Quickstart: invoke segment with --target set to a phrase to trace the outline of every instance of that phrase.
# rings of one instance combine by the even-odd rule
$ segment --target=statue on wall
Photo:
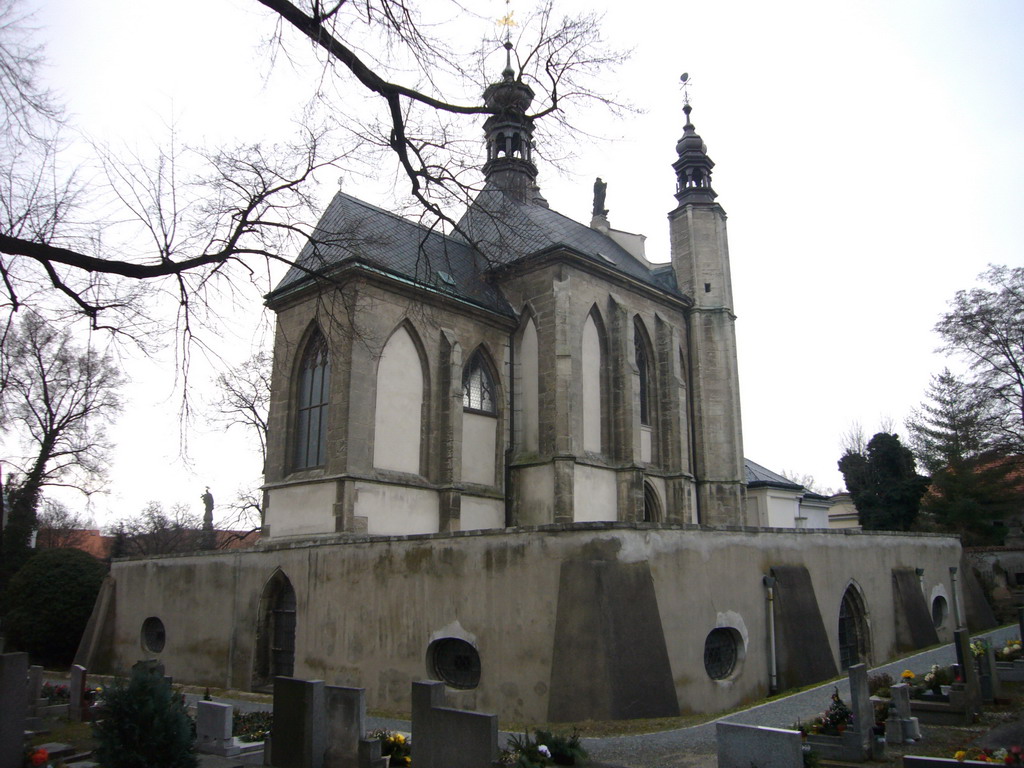
[[[597,177],[594,184],[593,211],[593,216],[606,216],[608,212],[605,207],[607,183],[602,181],[601,177]]]

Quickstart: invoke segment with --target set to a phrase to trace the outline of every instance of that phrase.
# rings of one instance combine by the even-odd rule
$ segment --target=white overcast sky
[[[746,456],[772,469],[812,474],[821,486],[839,489],[840,436],[857,420],[870,436],[885,418],[898,425],[921,399],[930,377],[945,365],[932,327],[957,289],[970,287],[988,263],[1024,264],[1024,1],[862,0],[851,2],[636,1],[608,6],[604,25],[609,42],[634,51],[628,64],[604,78],[608,94],[629,100],[643,111],[622,121],[588,112],[585,127],[610,138],[605,143],[582,137],[568,178],[542,166],[540,184],[552,207],[580,221],[589,221],[593,177],[607,181],[611,226],[647,235],[648,257],[668,260],[667,213],[672,209],[674,145],[683,127],[678,77],[685,70],[692,78],[693,120],[716,164],[713,183],[729,219]],[[177,0],[169,2],[51,0],[40,4],[36,18],[49,60],[48,80],[61,93],[78,129],[101,142],[142,149],[166,140],[166,125],[175,121],[180,137],[214,143],[284,137],[310,75],[301,72],[265,78],[269,67],[260,47],[274,23],[256,0]],[[198,497],[209,484],[221,505],[259,474],[252,442],[197,421],[189,442],[189,462],[181,459],[173,363],[165,358],[129,361],[128,409],[113,433],[117,443],[109,494],[92,502],[91,512],[101,521],[138,512],[149,499],[201,508]],[[259,325],[259,297],[252,295],[252,311],[223,333],[226,357],[240,360],[268,335]],[[216,369],[199,362],[191,384],[201,396]],[[469,7],[492,19],[505,14],[501,1],[469,2]],[[478,39],[494,31],[483,24],[454,30]],[[365,188],[369,202],[387,205],[386,193]],[[466,102],[479,94],[455,94]]]

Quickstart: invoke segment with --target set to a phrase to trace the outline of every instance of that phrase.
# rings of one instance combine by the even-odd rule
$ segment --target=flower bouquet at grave
[[[402,734],[383,728],[371,731],[370,737],[378,739],[381,744],[381,756],[390,756],[390,766],[411,766],[411,740]]]
[[[41,747],[29,747],[25,753],[23,761],[24,768],[38,768],[48,765],[49,754],[45,748]]]
[[[515,766],[519,768],[540,768],[553,765],[580,765],[587,759],[587,754],[581,745],[579,732],[574,729],[571,735],[567,736],[539,730],[535,731],[532,739],[526,732],[522,736],[514,735],[510,737],[507,748],[503,750],[498,762],[502,765]]]
[[[49,705],[69,704],[70,700],[70,688],[65,684],[58,685],[48,682],[43,682],[41,689],[40,697],[46,699]]]
[[[970,643],[970,648],[972,655],[975,659],[979,659],[985,656],[991,644],[983,638],[978,638]]]
[[[954,681],[954,675],[951,667],[941,667],[936,664],[931,667],[929,672],[924,675],[919,684],[913,685],[910,691],[911,698],[921,698],[924,694],[929,693],[936,695],[940,695],[942,686],[950,686]]]
[[[968,760],[980,762],[988,762],[1007,765],[1024,765],[1024,749],[1020,746],[1013,746],[1007,749],[978,748],[974,747],[958,750],[953,756],[954,760],[961,761]]]
[[[838,693],[838,689],[836,687],[831,697],[831,702],[829,707],[824,714],[823,724],[826,732],[833,731],[840,733],[853,723],[853,714],[849,707],[843,702]]]
[[[242,712],[234,710],[232,716],[232,735],[247,743],[264,741],[271,731],[273,722],[273,713],[260,711],[248,712]]]
[[[997,660],[1011,662],[1024,657],[1024,649],[1022,649],[1022,641],[1019,639],[1011,639],[1006,641],[1005,645],[997,652]]]

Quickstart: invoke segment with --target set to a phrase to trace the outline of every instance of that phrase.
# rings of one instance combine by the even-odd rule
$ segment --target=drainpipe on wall
[[[954,623],[957,630],[962,629],[960,604],[959,595],[959,584],[957,575],[958,567],[952,565],[949,569],[951,581],[953,610],[954,616]]]
[[[925,572],[923,568],[916,568],[915,570],[919,583],[919,587],[927,602],[927,596],[925,592],[924,580],[923,579],[924,572]]]
[[[513,506],[511,480],[511,462],[514,454],[515,432],[515,354],[514,331],[509,334],[509,354],[508,397],[509,405],[507,411],[508,436],[507,447],[504,453],[504,498],[505,524],[506,528],[513,526]]]
[[[774,587],[777,580],[773,577],[766,574],[763,578],[763,582],[767,590],[767,600],[769,647],[769,695],[778,693],[777,676],[776,643],[775,634],[774,607]]]

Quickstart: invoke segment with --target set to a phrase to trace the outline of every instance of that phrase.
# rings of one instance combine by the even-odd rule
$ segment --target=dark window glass
[[[642,425],[647,426],[651,425],[649,398],[650,400],[649,371],[649,362],[642,333],[639,328],[635,326],[634,331],[635,355],[635,361],[639,374],[640,419]]]
[[[844,595],[840,609],[838,632],[841,668],[844,670],[855,664],[868,661],[866,657],[868,648],[868,642],[867,631],[863,607],[859,598],[850,586]]]
[[[463,405],[465,409],[495,415],[496,409],[493,380],[480,354],[474,354],[464,372],[463,379]]]
[[[476,688],[479,684],[481,672],[481,664],[478,652],[469,642],[456,638],[443,638],[433,642],[430,647],[429,657],[434,675],[451,687],[462,689]]]
[[[296,615],[296,595],[289,582],[284,582],[280,586],[275,597],[271,614],[271,677],[279,676],[292,677],[294,670]]]
[[[166,640],[165,628],[163,623],[158,617],[149,617],[143,622],[142,629],[142,638],[143,644],[146,650],[153,653],[159,653],[163,650]]]
[[[946,600],[943,596],[939,595],[934,600],[932,604],[932,616],[934,628],[940,628],[944,623],[948,614],[948,605]]]
[[[735,668],[738,658],[738,650],[737,633],[729,628],[716,628],[710,632],[705,641],[704,656],[704,663],[707,674],[713,679],[723,679],[729,676]]]
[[[330,365],[327,345],[322,335],[318,333],[309,341],[299,373],[297,400],[295,467],[299,469],[324,465],[326,458],[326,433],[330,380]]]

